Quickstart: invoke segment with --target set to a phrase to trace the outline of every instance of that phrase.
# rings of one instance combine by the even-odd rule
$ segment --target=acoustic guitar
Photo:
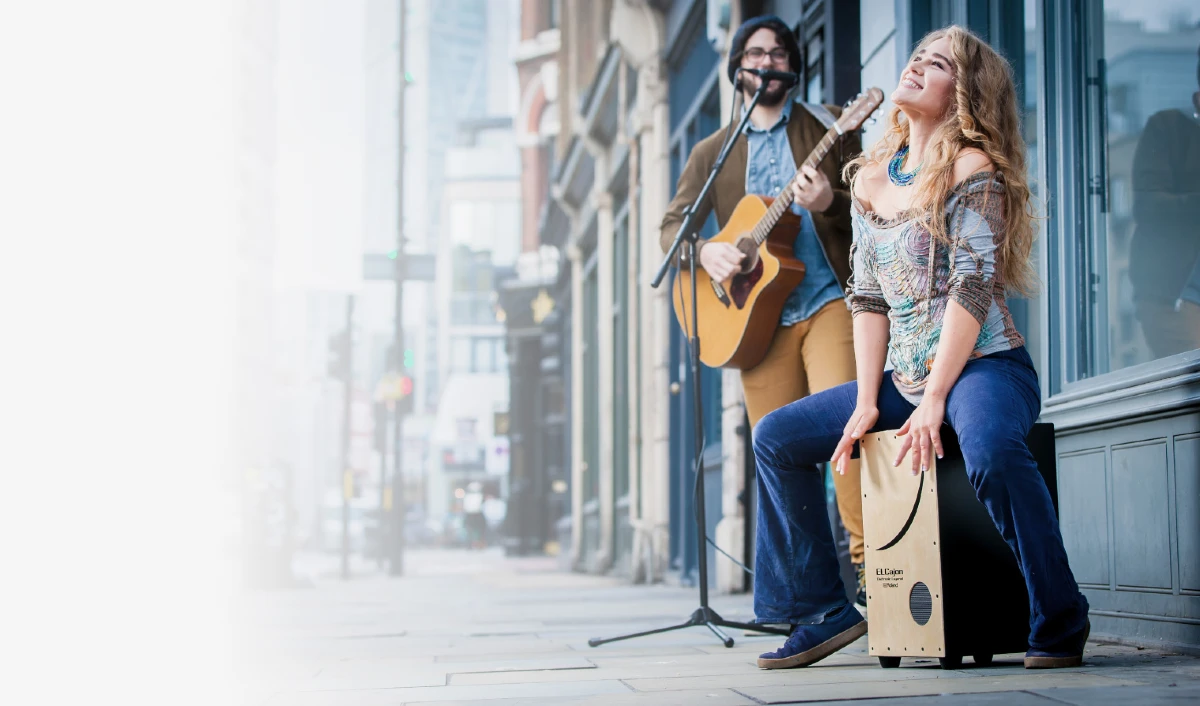
[[[699,313],[700,360],[709,367],[752,368],[763,359],[777,328],[785,299],[803,279],[806,267],[794,256],[794,243],[802,221],[790,208],[793,202],[791,184],[801,177],[799,169],[778,196],[747,195],[740,200],[724,228],[707,242],[731,243],[745,254],[742,269],[726,283],[716,282],[697,264],[697,305]],[[842,134],[859,128],[881,105],[884,97],[880,88],[871,88],[850,104],[802,164],[815,168],[824,158]],[[673,289],[675,315],[685,333],[689,334],[693,318],[690,305],[689,272],[682,268],[677,276],[681,279]]]

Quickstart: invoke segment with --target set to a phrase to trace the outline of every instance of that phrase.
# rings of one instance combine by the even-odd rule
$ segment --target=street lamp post
[[[398,109],[398,164],[397,179],[398,241],[395,261],[395,298],[393,355],[390,363],[398,373],[401,366],[404,348],[403,314],[404,238],[405,109],[405,89],[407,85],[405,54],[407,45],[405,27],[406,29],[407,0],[399,0],[399,37],[398,60],[399,64]],[[403,427],[404,415],[398,407],[394,414],[394,440],[392,472],[392,504],[393,538],[390,544],[391,553],[388,572],[392,576],[402,576],[404,572],[405,517],[406,507],[402,468],[403,452]]]

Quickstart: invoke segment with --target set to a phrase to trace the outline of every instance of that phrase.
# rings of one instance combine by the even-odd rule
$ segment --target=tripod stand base
[[[686,622],[676,625],[610,638],[593,638],[588,641],[589,646],[596,647],[607,643],[677,630],[692,627],[707,627],[728,648],[734,647],[735,641],[719,629],[722,627],[740,629],[751,631],[786,636],[791,634],[789,629],[725,620],[710,607],[704,606],[695,610]]]

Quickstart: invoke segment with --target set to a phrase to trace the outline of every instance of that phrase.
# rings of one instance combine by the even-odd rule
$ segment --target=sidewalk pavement
[[[590,648],[586,640],[684,622],[697,603],[696,590],[669,586],[633,586],[620,579],[560,572],[553,558],[507,559],[494,549],[485,552],[413,551],[407,555],[407,576],[393,579],[365,564],[356,566],[357,575],[347,582],[337,579],[336,561],[324,557],[310,566],[311,588],[250,592],[239,598],[236,615],[244,633],[236,657],[247,703],[259,706],[351,706],[415,704],[560,705],[732,705],[845,702],[871,698],[880,706],[923,704],[1082,705],[1200,702],[1200,658],[1109,643],[1094,635],[1080,669],[1024,671],[1020,655],[997,656],[992,667],[942,671],[935,660],[906,660],[900,669],[883,670],[867,652],[866,638],[811,668],[759,671],[754,662],[759,653],[776,648],[782,638],[730,632],[737,645],[727,650],[704,628],[694,628]],[[727,619],[749,620],[749,596],[713,596],[712,606]]]

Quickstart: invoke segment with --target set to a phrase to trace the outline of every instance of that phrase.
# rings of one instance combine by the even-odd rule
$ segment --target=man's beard
[[[769,107],[774,107],[783,103],[790,90],[790,88],[779,81],[770,81],[767,88],[763,93],[759,101],[758,105]],[[744,99],[747,105],[752,101],[756,89],[752,89],[747,86],[744,90]]]

